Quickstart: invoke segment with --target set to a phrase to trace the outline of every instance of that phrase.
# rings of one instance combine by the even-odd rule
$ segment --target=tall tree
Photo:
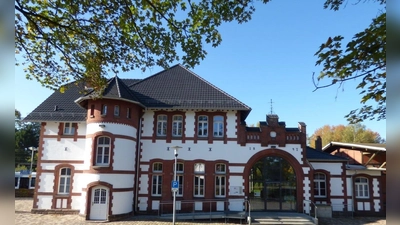
[[[52,88],[57,88],[71,79],[88,81],[99,91],[105,83],[105,74],[111,70],[116,74],[118,70],[127,71],[139,68],[143,70],[154,65],[168,67],[168,63],[180,61],[187,66],[193,67],[206,57],[204,43],[216,47],[221,43],[222,38],[217,28],[224,22],[236,21],[240,23],[249,21],[255,9],[251,0],[202,0],[198,1],[184,0],[107,0],[87,1],[57,0],[51,1],[29,0],[15,0],[15,40],[17,53],[22,52],[28,65],[26,69],[28,79],[34,78],[46,86]],[[178,55],[178,50],[182,50],[182,56]],[[270,0],[261,0],[265,3]]]
[[[337,142],[354,143],[380,143],[384,142],[379,133],[378,133],[366,128],[366,126],[359,123],[357,124],[350,124],[346,126],[342,125],[333,126],[329,125],[324,125],[323,127],[319,128],[310,136],[309,140],[309,144],[311,147],[315,147],[315,140],[317,136],[320,136],[322,140],[322,146],[326,145],[333,141]]]
[[[112,71],[117,74],[119,70],[125,71],[143,69],[156,65],[167,68],[169,63],[180,62],[189,67],[193,67],[206,57],[205,45],[216,47],[221,43],[222,39],[218,29],[222,23],[235,21],[242,23],[249,21],[255,9],[252,0],[200,0],[196,1],[186,0],[104,0],[88,1],[56,0],[52,1],[30,0],[15,0],[15,44],[16,54],[21,53],[24,58],[22,63],[26,65],[25,71],[27,79],[35,79],[46,87],[63,90],[63,84],[71,80],[88,81],[96,91],[101,91],[106,82],[106,74]],[[372,0],[382,5],[380,13],[366,29],[354,35],[353,39],[342,49],[342,36],[329,37],[316,53],[318,57],[316,64],[324,66],[317,79],[332,79],[329,85],[320,85],[315,83],[316,89],[343,83],[350,79],[363,78],[357,88],[361,89],[363,107],[350,112],[347,117],[353,124],[369,118],[386,119],[386,17],[385,0]],[[325,0],[324,7],[333,10],[339,10],[340,6],[348,2],[343,0]],[[367,105],[369,100],[376,101],[377,106]],[[258,0],[266,4],[271,0]],[[352,0],[359,4],[360,0]]]
[[[38,123],[34,123],[24,122],[21,121],[21,116],[18,110],[15,110],[15,114],[16,118],[15,119],[15,167],[27,169],[27,165],[30,165],[31,161],[31,156],[32,152],[29,149],[29,147],[37,147],[39,142],[40,126]],[[34,161],[36,161],[37,157],[35,151],[34,156]]]
[[[374,119],[379,120],[386,119],[386,5],[386,0],[374,0],[382,5],[378,12],[378,16],[372,20],[371,24],[363,30],[355,34],[351,41],[347,43],[345,48],[342,47],[344,37],[340,35],[328,38],[326,42],[322,44],[316,54],[318,58],[316,65],[322,65],[323,67],[321,72],[316,80],[327,79],[331,81],[328,85],[320,85],[314,81],[316,89],[337,85],[341,87],[346,81],[360,78],[361,81],[356,88],[360,90],[362,107],[351,111],[345,116],[350,123],[358,123],[368,119],[372,120]],[[325,8],[329,8],[333,10],[339,10],[339,5],[343,3],[343,0],[327,0],[324,5]]]

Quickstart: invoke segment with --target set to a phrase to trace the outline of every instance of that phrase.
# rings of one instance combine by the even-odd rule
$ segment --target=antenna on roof
[[[270,114],[273,114],[273,107],[272,103],[275,103],[271,101],[273,100],[271,98],[270,101],[271,109]]]

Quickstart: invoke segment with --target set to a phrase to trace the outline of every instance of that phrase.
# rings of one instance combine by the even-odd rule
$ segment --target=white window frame
[[[217,115],[213,117],[213,136],[216,137],[223,137],[224,135],[224,117],[220,115]]]
[[[326,197],[327,195],[327,189],[326,174],[318,172],[314,174],[314,197]],[[322,189],[324,189],[325,194],[320,194],[322,193]],[[321,187],[322,182],[324,184],[324,188]],[[317,194],[315,194],[315,191],[317,191]],[[321,177],[322,175],[323,177],[323,178]]]
[[[163,114],[157,116],[157,136],[166,136],[167,134],[167,119],[168,121],[167,115]]]
[[[205,195],[205,164],[203,163],[195,163],[194,166],[194,174],[195,172],[194,179],[194,187],[193,191],[194,197],[204,197]]]
[[[59,184],[58,189],[58,194],[69,194],[71,190],[71,168],[69,168],[63,167],[65,168],[61,168],[59,173],[60,173],[58,184]]]
[[[152,172],[153,170],[151,192],[152,196],[161,196],[162,194],[162,178],[163,164],[159,162],[155,162],[157,163],[153,163]]]
[[[102,108],[101,115],[103,115],[103,116],[107,114],[107,105],[105,104],[101,106],[103,107]]]
[[[120,116],[120,109],[119,105],[115,105],[114,108],[114,116]]]
[[[215,181],[215,197],[226,197],[226,165],[223,163],[217,163],[215,166],[215,174],[216,172]]]
[[[172,132],[172,136],[177,137],[182,136],[183,119],[183,116],[181,115],[174,115],[173,117]]]
[[[106,136],[100,136],[98,137],[97,138],[97,143],[95,155],[96,156],[95,161],[95,165],[98,166],[107,166],[110,164],[111,150],[111,138]],[[100,140],[103,139],[104,137],[104,143],[100,143]],[[106,143],[105,139],[108,139],[108,144]],[[101,160],[99,162],[99,156],[101,157]],[[106,154],[106,153],[108,149],[108,154]],[[100,154],[101,155],[99,155],[99,151],[101,151]],[[104,158],[108,157],[107,160]]]
[[[368,178],[364,177],[359,177],[355,178],[355,184],[354,182],[355,188],[355,197],[358,198],[365,199],[369,198],[369,182]]]
[[[76,128],[77,124],[78,123],[66,122],[64,124],[64,129],[63,134],[66,135],[74,135],[75,133]]]
[[[198,133],[197,133],[199,137],[207,137],[208,135],[208,116],[203,115],[199,115],[198,118]]]

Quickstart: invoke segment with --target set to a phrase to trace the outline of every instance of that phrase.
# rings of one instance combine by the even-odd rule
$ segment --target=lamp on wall
[[[104,128],[105,128],[105,124],[99,124],[99,127]]]

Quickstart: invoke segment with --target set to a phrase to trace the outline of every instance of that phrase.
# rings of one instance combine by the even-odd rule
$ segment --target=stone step
[[[254,220],[253,218],[251,224],[276,224],[274,225],[283,224],[302,225],[315,225],[315,223],[311,220],[304,218],[255,218]]]

